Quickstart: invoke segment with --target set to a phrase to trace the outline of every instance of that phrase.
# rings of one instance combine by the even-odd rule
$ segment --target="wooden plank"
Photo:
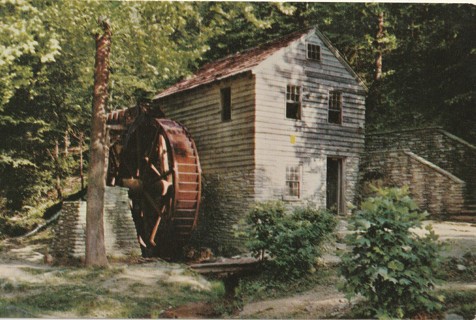
[[[179,182],[179,189],[182,190],[189,191],[198,190],[199,188],[199,184],[195,182]]]

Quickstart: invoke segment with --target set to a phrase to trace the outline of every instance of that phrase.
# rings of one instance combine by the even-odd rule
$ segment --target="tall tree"
[[[90,160],[88,174],[87,209],[86,220],[86,257],[85,262],[86,266],[107,266],[108,263],[106,253],[104,235],[104,200],[106,165],[106,156],[108,153],[108,148],[106,126],[106,106],[108,98],[109,62],[111,43],[111,30],[109,20],[101,17],[99,22],[103,30],[103,35],[96,34],[96,56],[94,76],[94,86],[90,151]]]
[[[314,2],[273,3],[269,2],[157,2],[0,0],[0,135],[5,138],[0,140],[0,219],[6,217],[12,221],[29,219],[40,200],[53,196],[56,187],[63,188],[70,175],[79,176],[80,155],[62,152],[68,143],[65,133],[89,136],[93,86],[90,82],[95,49],[90,40],[90,31],[98,26],[91,17],[99,15],[109,16],[113,21],[115,40],[114,54],[111,58],[111,79],[114,83],[114,108],[130,107],[139,99],[151,97],[157,91],[188,75],[203,63],[249,48],[301,28],[317,25],[347,59],[355,70],[373,91],[376,48],[374,44],[379,12],[384,12],[384,37],[380,39],[384,63],[379,84],[381,94],[375,110],[368,103],[366,130],[432,125],[443,125],[450,131],[476,143],[475,82],[476,7],[463,4],[318,3]],[[57,141],[60,152],[57,159],[53,156]],[[72,147],[77,147],[80,139],[72,139]],[[86,151],[84,158],[86,168],[89,155]],[[0,232],[5,224],[0,221]]]

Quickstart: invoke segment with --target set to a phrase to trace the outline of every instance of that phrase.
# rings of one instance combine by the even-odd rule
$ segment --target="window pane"
[[[319,61],[320,59],[320,46],[313,44],[308,44],[307,47],[307,58],[312,60],[316,60]]]
[[[329,110],[329,117],[328,122],[331,123],[340,124],[341,122],[340,112],[337,112]]]
[[[300,119],[300,107],[298,103],[289,103],[289,101],[286,105],[286,118],[293,119]]]
[[[342,99],[341,92],[335,91],[331,91],[329,94],[328,116],[328,122],[331,123],[341,124],[342,122]]]
[[[289,167],[289,165],[286,169],[286,186],[285,195],[287,196],[298,197],[299,199],[300,193],[300,168],[299,166],[295,167]]]
[[[286,118],[293,119],[300,119],[301,117],[301,106],[300,97],[301,87],[299,86],[287,85],[286,90]]]

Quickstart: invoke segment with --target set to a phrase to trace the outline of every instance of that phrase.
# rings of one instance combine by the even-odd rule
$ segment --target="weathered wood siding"
[[[312,201],[323,207],[326,203],[326,164],[328,155],[344,158],[344,179],[345,201],[353,201],[355,188],[358,178],[359,159],[364,147],[365,91],[334,55],[316,35],[310,34],[306,40],[305,36],[290,46],[277,52],[254,70],[256,81],[256,163],[257,169],[256,194],[258,200],[273,199],[282,199],[285,187],[286,166],[302,165],[301,199]],[[296,85],[302,87],[302,120],[286,119],[286,85]],[[343,104],[343,121],[341,125],[328,123],[328,97],[331,90],[338,90],[342,92]],[[306,58],[306,41],[321,46],[321,61],[313,61]]]
[[[255,161],[254,126],[255,112],[254,108],[255,100],[255,82],[251,72],[235,77],[163,98],[158,101],[161,108],[165,113],[167,117],[183,123],[192,135],[196,143],[203,172],[203,187],[200,219],[195,241],[200,245],[208,245],[226,251],[229,246],[233,247],[236,243],[233,238],[231,226],[238,221],[254,199],[254,175]],[[220,88],[231,87],[231,120],[222,122]]]

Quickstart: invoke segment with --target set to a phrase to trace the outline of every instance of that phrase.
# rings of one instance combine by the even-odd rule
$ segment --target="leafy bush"
[[[434,274],[439,264],[439,246],[436,242],[437,237],[432,230],[431,226],[427,228],[429,232],[424,238],[420,238],[409,229],[421,226],[421,221],[426,215],[418,212],[415,202],[409,197],[407,188],[384,188],[376,190],[376,197],[370,197],[361,204],[361,210],[355,213],[349,220],[349,227],[355,231],[346,237],[348,245],[353,246],[352,250],[343,255],[340,270],[340,274],[344,276],[346,280],[341,289],[345,291],[349,298],[359,293],[367,299],[368,313],[363,316],[393,317],[409,317],[425,313],[434,313],[441,309],[440,299],[434,292]]]
[[[245,233],[248,239],[247,244],[248,249],[256,256],[264,260],[268,255],[271,259],[265,261],[267,266],[279,277],[292,278],[300,277],[307,272],[313,270],[317,258],[322,254],[321,244],[330,238],[337,222],[334,216],[330,212],[317,210],[309,206],[295,208],[292,213],[287,213],[283,202],[273,202],[257,203],[247,215],[244,227]]]

